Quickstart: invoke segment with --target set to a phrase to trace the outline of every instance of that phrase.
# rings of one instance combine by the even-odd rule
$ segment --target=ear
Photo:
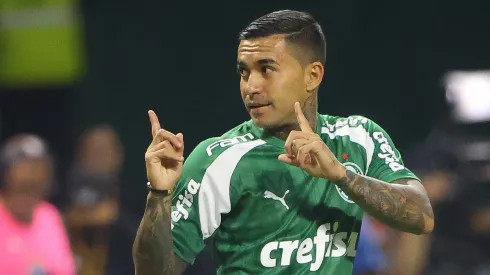
[[[305,72],[304,78],[307,91],[311,92],[318,88],[322,81],[324,73],[324,67],[321,62],[315,62],[308,64],[304,72]]]

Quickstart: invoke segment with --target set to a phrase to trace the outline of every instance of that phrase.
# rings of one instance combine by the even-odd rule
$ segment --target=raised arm
[[[183,153],[184,143],[182,134],[175,135],[165,130],[161,129],[158,118],[153,111],[149,111],[153,139],[145,154],[145,160],[148,180],[151,185],[149,186],[152,190],[148,196],[145,212],[139,227],[133,246],[133,259],[135,267],[135,274],[140,275],[154,274],[177,275],[181,274],[186,268],[186,263],[174,254],[174,250],[173,239],[171,229],[171,196],[168,191],[174,188],[182,173],[183,163]]]
[[[430,233],[434,226],[434,220],[432,208],[424,188],[415,175],[404,166],[399,153],[395,148],[393,143],[386,132],[379,126],[373,122],[366,119],[360,119],[356,120],[359,125],[353,126],[346,124],[339,127],[345,127],[344,131],[350,136],[350,127],[360,129],[364,132],[361,136],[356,131],[356,141],[363,149],[358,152],[365,152],[367,176],[354,173],[344,167],[318,134],[312,130],[303,114],[298,102],[295,106],[298,121],[301,131],[292,131],[285,144],[286,153],[279,156],[279,160],[302,168],[313,176],[327,179],[334,183],[365,211],[372,216],[390,226],[403,231],[418,234]]]
[[[210,138],[200,143],[189,155],[182,165],[183,138],[182,134],[167,137],[169,147],[150,146],[145,156],[148,179],[155,191],[151,191],[148,197],[145,213],[140,225],[133,247],[133,255],[137,275],[169,274],[176,275],[183,273],[187,265],[194,263],[195,257],[205,248],[205,242],[220,228],[222,219],[230,212],[241,196],[240,174],[235,173],[235,169],[243,156],[251,149],[262,144],[261,140],[239,143],[232,143],[223,138]],[[169,136],[168,132],[159,130],[159,124],[154,127],[158,135]],[[158,157],[160,153],[168,155],[165,161]],[[172,196],[165,194],[165,190],[173,189]],[[150,112],[151,120],[158,122],[155,118]],[[154,141],[155,144],[161,144],[161,141]]]

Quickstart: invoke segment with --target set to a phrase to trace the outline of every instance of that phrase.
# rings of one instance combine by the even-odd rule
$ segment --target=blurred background
[[[266,13],[281,9],[296,9],[311,12],[322,25],[327,39],[327,61],[325,78],[320,90],[320,113],[340,115],[361,114],[374,120],[388,131],[403,155],[407,166],[422,178],[435,210],[436,228],[430,236],[417,236],[395,232],[366,217],[356,260],[355,274],[473,274],[477,275],[490,274],[490,19],[490,2],[481,0],[411,1],[371,1],[351,0],[266,2],[141,1],[87,0],[0,0],[0,136],[2,141],[22,133],[38,134],[49,145],[55,162],[53,178],[45,199],[54,205],[63,221],[78,274],[86,275],[109,274],[134,274],[131,249],[146,199],[144,153],[150,141],[150,130],[146,110],[155,109],[163,126],[171,131],[184,133],[187,154],[203,139],[219,135],[248,118],[239,96],[239,78],[235,71],[238,32],[254,19]],[[187,274],[213,274],[212,260],[205,250]],[[0,235],[0,254],[17,245],[4,246]]]

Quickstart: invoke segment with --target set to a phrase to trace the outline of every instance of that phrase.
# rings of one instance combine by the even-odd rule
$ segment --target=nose
[[[263,93],[264,89],[264,79],[262,75],[260,73],[256,72],[252,72],[249,76],[246,86],[246,94],[250,96],[256,94],[258,94]]]

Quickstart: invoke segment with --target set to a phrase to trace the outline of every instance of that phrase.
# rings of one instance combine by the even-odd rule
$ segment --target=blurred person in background
[[[417,275],[421,274],[434,275],[479,275],[490,274],[490,72],[450,72],[445,79],[447,104],[425,141],[414,148],[406,157],[406,161],[421,177],[434,210],[435,217],[438,221],[438,225],[430,236],[417,236],[401,233],[394,233],[391,241],[397,244],[389,251],[393,256],[390,265],[390,274],[403,275]]]
[[[426,141],[416,151],[412,152],[413,156],[407,160],[413,163],[424,181],[428,195],[434,208],[434,213],[439,222],[439,226],[434,231],[431,236],[415,236],[407,234],[400,234],[395,239],[398,245],[394,253],[393,270],[399,271],[395,274],[406,275],[429,274],[434,275],[471,275],[490,274],[490,140],[490,136],[485,137],[474,132],[470,127],[454,125],[446,131],[440,128],[433,132]],[[425,163],[427,169],[417,169]]]
[[[354,262],[353,275],[372,275],[379,274],[385,270],[387,266],[387,262],[385,253],[382,242],[382,235],[375,231],[377,230],[377,225],[375,220],[367,215],[364,215],[363,219],[355,261]]]
[[[54,164],[44,140],[34,135],[23,134],[14,136],[7,140],[0,150],[0,274],[17,275],[68,275],[75,274],[75,267],[66,232],[60,214],[54,206],[44,201],[45,196],[48,192],[52,180]]]
[[[68,194],[68,200],[65,213],[73,248],[75,254],[80,275],[90,275],[105,274],[108,261],[108,254],[112,228],[119,216],[119,172],[123,158],[122,147],[118,136],[112,127],[105,125],[100,125],[87,130],[82,136],[77,150],[76,159],[71,168],[67,184]]]

